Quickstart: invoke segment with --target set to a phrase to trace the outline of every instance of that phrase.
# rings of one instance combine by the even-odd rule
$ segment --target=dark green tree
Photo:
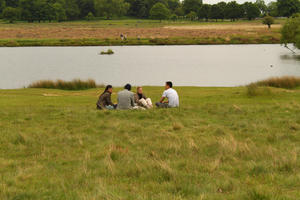
[[[219,20],[220,19],[224,20],[226,17],[226,6],[227,6],[226,2],[220,2],[217,4],[220,10],[219,16]]]
[[[197,13],[193,11],[191,11],[186,17],[192,21],[193,21],[197,19]]]
[[[161,20],[166,19],[170,16],[170,12],[168,8],[162,3],[156,3],[151,9],[150,11],[150,15],[152,19],[157,19],[161,21]]]
[[[201,19],[206,19],[204,20],[208,21],[211,15],[211,5],[207,4],[203,4],[198,11],[198,18]]]
[[[79,8],[80,12],[80,13],[79,17],[81,18],[85,17],[90,13],[95,14],[95,9],[94,0],[77,0],[77,4]]]
[[[264,0],[256,0],[255,4],[256,4],[260,11],[261,15],[263,15],[264,16],[267,12],[267,7]]]
[[[211,6],[211,12],[210,17],[211,19],[215,19],[217,21],[218,19],[222,19],[223,15],[222,17],[222,12],[221,8],[219,4],[215,4]]]
[[[6,5],[6,4],[5,0],[0,0],[0,16],[1,18],[1,14],[4,9],[5,9]]]
[[[61,22],[67,20],[66,12],[62,4],[60,3],[57,3],[53,4],[53,6],[55,14],[55,20],[58,20],[56,21]]]
[[[279,13],[280,16],[289,17],[296,13],[300,11],[300,1],[298,0],[278,0],[277,2],[277,6]]]
[[[251,2],[247,2],[243,4],[244,9],[245,13],[245,17],[249,18],[248,19],[248,20],[252,20],[260,16],[261,13],[259,7],[255,4]]]
[[[90,21],[94,19],[94,16],[92,12],[89,12],[85,19],[88,21]]]
[[[96,10],[99,16],[105,16],[107,20],[108,19],[112,19],[113,16],[117,16],[119,17],[123,16],[127,13],[130,6],[129,3],[127,3],[122,0],[96,0],[95,4],[96,8]]]
[[[277,2],[270,2],[267,6],[267,14],[274,17],[278,17],[279,15],[277,4]]]
[[[231,19],[233,21],[238,20],[236,19],[242,18],[244,14],[244,10],[242,6],[240,5],[235,1],[233,1],[229,2],[226,6],[226,10],[225,12],[226,14],[226,18]]]
[[[184,0],[183,3],[183,8],[185,12],[185,14],[189,14],[192,11],[196,13],[197,13],[200,8],[201,8],[202,4],[202,0]]]
[[[19,8],[7,7],[3,10],[2,16],[4,20],[5,19],[6,20],[10,22],[8,23],[13,23],[17,20],[19,19],[20,13],[18,9]]]

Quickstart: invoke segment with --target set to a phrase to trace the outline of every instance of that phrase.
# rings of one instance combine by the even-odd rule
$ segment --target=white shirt
[[[177,91],[172,88],[170,88],[164,91],[162,96],[166,98],[168,98],[169,104],[168,102],[169,107],[179,107],[179,97]]]

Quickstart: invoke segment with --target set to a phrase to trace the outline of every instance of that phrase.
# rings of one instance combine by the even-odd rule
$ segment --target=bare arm
[[[163,101],[167,98],[165,97],[161,97],[160,103],[168,103],[168,101],[164,101],[166,102]]]

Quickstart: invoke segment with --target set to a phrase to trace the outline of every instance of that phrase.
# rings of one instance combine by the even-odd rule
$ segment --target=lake
[[[219,86],[223,87],[244,85],[251,82],[271,77],[289,75],[300,76],[300,59],[298,59],[287,49],[279,45],[198,45],[196,46],[146,46],[90,47],[30,47],[0,48],[0,89],[7,89],[22,88],[37,80],[54,80],[58,79],[67,80],[71,80],[75,78],[86,79],[93,79],[100,84],[111,84],[114,86],[122,86],[127,83],[134,85],[144,85],[155,86],[164,85],[165,81],[172,80],[176,86]],[[110,49],[114,49],[115,55],[99,55],[100,51]]]

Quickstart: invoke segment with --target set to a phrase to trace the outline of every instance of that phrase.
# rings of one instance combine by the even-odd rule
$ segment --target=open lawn
[[[69,91],[38,89],[0,90],[0,200],[37,200],[50,199],[89,200],[96,199],[121,200],[196,199],[219,199],[234,200],[238,199],[255,200],[295,200],[300,198],[300,89],[290,90],[267,88],[262,88],[258,96],[248,97],[245,87],[229,88],[213,88],[179,87],[178,91],[181,99],[181,107],[177,109],[156,109],[144,111],[99,111],[94,108],[101,89],[94,89],[83,91]],[[159,99],[163,88],[157,87],[145,87],[143,91],[155,101]],[[116,99],[115,93],[112,99]]]
[[[14,24],[10,24],[5,22],[0,22],[0,46],[38,46],[43,45],[54,46],[59,46],[103,45],[143,45],[147,44],[151,45],[156,44],[234,44],[238,43],[243,44],[276,43],[280,43],[280,28],[285,20],[277,20],[272,29],[268,29],[266,25],[262,25],[261,20],[229,22],[229,21],[220,22],[178,21],[174,22],[170,21],[165,21],[161,22],[153,20],[144,20],[128,19],[126,20],[114,20],[80,21],[56,23],[32,23],[18,22]],[[120,40],[120,34],[125,34],[129,40],[125,42]]]

